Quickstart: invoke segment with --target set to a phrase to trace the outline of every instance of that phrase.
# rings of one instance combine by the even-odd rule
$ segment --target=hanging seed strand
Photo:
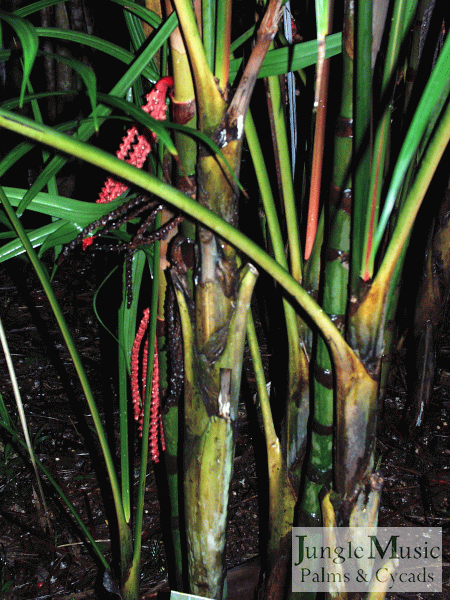
[[[148,199],[144,196],[139,203],[140,205],[133,211],[126,215],[124,210],[122,213],[122,218],[114,220],[109,218],[109,223],[98,235],[105,235],[111,231],[119,229],[120,227],[133,219],[143,212],[147,210],[151,204],[157,204],[155,203],[148,204],[142,203],[145,199],[148,203]],[[127,206],[127,210],[134,209],[137,203],[134,201]]]
[[[127,302],[127,308],[129,309],[131,306],[133,298],[133,287],[132,268],[132,264],[134,253],[134,251],[127,251],[125,258],[125,283]]]
[[[142,343],[144,337],[148,326],[150,313],[149,308],[144,310],[142,318],[132,346],[131,357],[131,385],[132,399],[134,418],[137,422],[139,420],[142,404],[139,388],[139,366]]]
[[[159,463],[159,456],[158,439],[160,438],[163,452],[165,449],[165,441],[161,416],[160,409],[159,380],[159,365],[157,344],[157,340],[155,338],[153,376],[151,396],[150,436],[150,450],[152,458],[155,463]]]
[[[171,406],[177,405],[181,397],[184,381],[184,369],[183,348],[181,324],[174,288],[171,282],[167,286],[167,291],[165,307],[165,322],[167,330],[167,339],[171,341],[168,345],[168,351],[170,359],[169,363],[170,367],[170,377],[168,394],[166,398],[165,407],[166,411]]]
[[[148,328],[150,312],[148,307],[144,311],[133,345],[131,355],[131,386],[134,417],[139,424],[138,429],[142,437],[144,410],[144,402],[141,398],[139,391],[139,377],[141,380],[142,398],[145,399],[147,380],[148,358],[148,336],[143,345],[143,340]],[[164,452],[166,450],[162,419],[160,411],[159,378],[159,366],[157,340],[155,339],[154,353],[153,358],[153,369],[151,398],[149,439],[150,451],[152,459],[155,463],[159,462],[159,454],[158,439]],[[141,350],[142,348],[142,359],[141,368],[139,368]]]

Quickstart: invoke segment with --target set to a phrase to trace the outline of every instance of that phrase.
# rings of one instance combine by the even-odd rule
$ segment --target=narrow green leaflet
[[[40,247],[50,235],[56,232],[62,224],[59,220],[52,223],[27,233],[28,237],[33,248]],[[25,253],[25,249],[21,241],[17,238],[1,247],[0,252],[0,263]]]
[[[323,0],[315,0],[316,18],[317,30],[320,36],[325,35],[328,28],[329,14],[329,7],[328,3]]]
[[[311,41],[272,50],[268,52],[258,75],[259,78],[275,75],[280,75],[308,67],[316,63],[318,54],[318,43],[316,39]],[[342,45],[342,33],[337,33],[326,37],[326,47],[325,58],[329,58],[340,53]],[[233,82],[241,66],[243,59],[239,58],[230,61],[230,82]]]
[[[132,63],[135,58],[134,54],[120,47],[115,44],[101,38],[86,33],[59,29],[57,28],[48,28],[40,27],[35,29],[39,37],[45,37],[58,39],[82,44],[105,53],[115,58],[128,65]],[[159,77],[159,73],[148,64],[142,71],[142,75],[154,83]]]
[[[133,13],[125,9],[124,11],[124,19],[127,26],[130,37],[131,42],[133,47],[135,51],[138,51],[141,46],[145,43],[146,37],[143,30],[142,21]]]
[[[30,209],[40,213],[48,215],[54,218],[60,218],[78,225],[81,229],[118,207],[124,201],[122,197],[107,204],[98,204],[94,202],[85,202],[40,192],[33,199],[30,204]],[[18,206],[27,191],[23,189],[4,187],[4,190],[12,206]]]
[[[16,146],[4,157],[0,163],[0,177],[5,173],[19,160],[35,147],[35,144],[27,142],[22,142]]]
[[[27,84],[38,50],[38,37],[35,28],[28,21],[0,10],[0,18],[7,22],[15,31],[20,41],[23,51],[23,63],[24,65],[20,96],[20,106],[22,106]]]
[[[121,5],[127,10],[133,13],[153,27],[158,27],[161,23],[161,18],[155,13],[143,7],[125,0],[111,0],[111,1]],[[41,0],[21,8],[11,13],[17,16],[25,17],[44,8],[58,4],[68,0]]]
[[[66,91],[62,91],[44,92],[29,94],[25,95],[24,99],[24,103],[30,102],[34,100],[48,99],[48,98],[57,96],[72,95],[78,94],[78,90],[68,90]],[[7,110],[12,110],[19,107],[19,98],[14,98],[1,103],[1,107]],[[63,124],[64,129],[69,129],[74,126],[75,120],[69,124]],[[57,127],[62,131],[62,124]]]
[[[44,193],[39,193],[31,202],[30,209],[40,213],[48,215],[58,220],[27,233],[34,248],[42,246],[41,252],[51,247],[71,242],[79,233],[82,229],[108,212],[115,209],[124,201],[120,198],[107,205],[80,201]],[[24,248],[20,240],[16,237],[12,241],[3,245],[0,250],[0,263],[24,253]],[[3,188],[12,206],[18,206],[27,191],[15,188]]]
[[[155,13],[143,7],[132,1],[126,0],[110,0],[124,7],[128,11],[134,14],[155,28],[160,26],[162,21],[160,17]]]
[[[257,27],[253,26],[231,43],[230,47],[230,51],[231,55],[243,44],[249,39],[252,38],[255,32],[256,28]]]
[[[39,253],[40,257],[47,250],[53,247],[62,245],[67,244],[73,240],[79,233],[79,229],[73,224],[61,220],[56,222],[59,226],[46,237],[42,244]]]

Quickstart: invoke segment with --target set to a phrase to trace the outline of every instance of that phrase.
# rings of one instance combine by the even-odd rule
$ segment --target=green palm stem
[[[319,214],[319,209],[321,190],[322,172],[325,141],[325,134],[329,71],[330,63],[328,58],[321,67],[320,79],[318,78],[317,85],[320,85],[319,98],[317,107],[315,107],[315,120],[315,130],[313,146],[313,159],[311,176],[308,213],[307,220],[307,229],[305,239],[305,248],[304,259],[308,260],[312,251],[316,233]]]
[[[172,118],[174,123],[188,126],[196,129],[197,124],[195,92],[187,53],[179,27],[171,34],[170,43],[174,83],[174,88],[172,100]],[[175,166],[175,184],[177,188],[195,198],[196,190],[197,142],[194,138],[179,131],[175,130],[174,139],[179,158]],[[180,225],[184,235],[189,238],[195,239],[195,227],[190,221],[186,220]]]
[[[370,207],[370,200],[367,196],[367,182],[370,177],[370,167],[372,158],[371,145],[372,79],[372,0],[361,0],[355,5],[354,32],[354,49],[355,53],[354,74],[354,92],[355,96],[354,113],[354,147],[355,165],[353,177],[353,213],[352,236],[352,249],[350,271],[350,284],[351,294],[359,297],[359,275],[363,258],[363,247],[365,223],[365,217]]]
[[[286,223],[289,248],[290,268],[293,278],[300,282],[302,281],[302,269],[301,250],[299,232],[298,216],[292,174],[289,145],[285,119],[283,102],[281,96],[280,82],[278,77],[273,76],[267,78],[271,104],[271,115],[274,131],[274,137],[276,141],[277,163],[279,165],[281,188],[280,192],[283,202],[285,223]]]
[[[216,598],[222,598],[225,571],[223,567],[229,483],[233,468],[234,442],[231,424],[236,417],[247,309],[239,316],[238,304],[249,302],[255,279],[252,269],[240,280],[234,248],[202,228],[199,232],[199,274],[194,294],[195,318],[191,326],[193,346],[185,342],[185,352],[195,353],[194,370],[191,376],[195,398],[201,398],[201,403],[190,401],[189,386],[185,385],[185,508],[188,549],[189,587],[192,592]],[[191,5],[183,0],[174,0],[190,59],[195,86],[200,130],[216,139],[235,176],[239,176],[244,124],[249,101],[260,65],[269,47],[271,37],[263,38],[267,28],[273,27],[271,20],[277,20],[279,2],[272,2],[264,18],[259,38],[229,109],[208,67],[201,43]],[[198,159],[198,202],[231,223],[237,223],[237,187],[221,157],[212,155],[201,148]],[[217,485],[209,489],[205,477],[219,467]],[[197,423],[204,421],[206,411],[205,429],[199,432]]]
[[[335,547],[348,541],[356,547],[363,543],[366,536],[365,527],[377,527],[383,480],[379,473],[372,473],[363,493],[359,494],[349,519],[349,527],[346,531],[345,541],[337,538],[335,529],[339,521],[342,504],[340,496],[332,490],[324,493],[321,504],[323,519],[323,525],[326,529],[324,537],[326,544]],[[339,569],[343,568],[339,566],[337,572],[342,577],[336,577],[335,582],[331,582],[325,596],[328,600],[347,600],[350,594],[346,591],[344,573]],[[371,577],[373,561],[364,556],[358,560],[358,567]],[[384,596],[380,594],[377,600],[382,600]],[[374,589],[372,583],[368,590]]]
[[[325,59],[326,36],[331,33],[333,9],[334,0],[315,0],[317,32],[318,40],[318,57],[316,67],[316,87],[315,91],[313,113],[314,127],[313,158],[311,171],[308,213],[306,227],[304,260],[308,260],[312,250],[317,229],[321,189],[323,160],[324,154],[328,88],[330,61]]]
[[[199,347],[195,329],[196,311],[184,276],[172,269],[181,316],[185,357],[185,440],[184,459],[186,532],[188,544],[188,558],[190,589],[192,593],[221,600],[225,575],[223,554],[226,536],[227,507],[229,486],[233,468],[234,444],[233,424],[236,419],[247,316],[257,271],[248,265],[243,271],[235,299],[236,305],[227,328],[203,347]],[[220,343],[221,352],[217,355],[217,347]],[[214,363],[214,355],[219,356]],[[211,486],[211,477],[215,483]]]
[[[120,544],[121,573],[126,572],[131,559],[131,533],[125,518],[121,498],[121,492],[114,465],[114,461],[110,451],[105,433],[89,383],[78,353],[60,307],[54,293],[46,271],[36,254],[19,220],[2,188],[0,186],[0,199],[6,212],[18,235],[41,282],[61,331],[66,345],[69,351],[90,410],[104,458],[110,482],[118,525],[118,529]]]
[[[226,521],[229,485],[233,467],[234,441],[232,426],[237,410],[236,386],[225,382],[225,372],[234,379],[241,371],[245,330],[234,331],[233,322],[238,317],[237,294],[240,288],[238,268],[234,249],[202,227],[199,231],[200,274],[195,289],[194,351],[197,356],[193,376],[194,383],[203,404],[199,412],[208,411],[207,428],[199,434],[193,431],[192,422],[198,420],[198,407],[190,406],[185,400],[185,511],[187,531],[190,592],[219,600],[222,598],[224,579],[223,557],[226,535]],[[228,221],[236,220],[236,191],[214,156],[205,156],[200,150],[198,178],[198,201]],[[240,152],[235,153],[236,147],[242,144],[238,142],[229,142],[225,148],[227,158],[235,172],[239,172]],[[228,419],[223,415],[222,396],[228,399],[230,415]],[[216,484],[212,487],[210,483],[213,470]],[[228,350],[231,342],[233,353]]]
[[[136,318],[139,295],[135,293],[130,307],[127,306],[128,302],[125,281],[125,264],[123,270],[122,300],[118,316],[118,337],[119,341],[118,356],[119,382],[119,423],[122,502],[126,521],[129,523],[131,518],[131,490],[129,444],[128,436],[129,430],[128,416],[129,412],[129,400],[128,395],[131,351],[136,330]],[[146,260],[144,252],[140,251],[134,255],[132,263],[132,278],[134,291],[139,289]]]
[[[170,528],[172,557],[169,573],[169,577],[172,589],[183,592],[184,582],[183,568],[184,562],[183,556],[185,549],[182,543],[180,524],[182,513],[180,505],[180,496],[182,485],[179,480],[182,473],[179,469],[178,463],[179,449],[179,415],[180,411],[178,406],[171,406],[163,414],[164,432],[166,444],[166,450],[164,456],[164,465],[170,503]]]
[[[314,382],[314,394],[311,445],[305,484],[298,517],[298,523],[304,525],[319,526],[321,522],[319,494],[322,488],[331,484],[333,473],[333,461],[332,457],[333,439],[334,392],[333,379],[333,367],[328,349],[322,338],[318,338],[313,370]],[[325,252],[325,266],[323,276],[324,288],[322,306],[340,331],[344,332],[348,287],[348,268],[350,221],[346,204],[338,209],[331,210],[330,219],[331,228],[328,238],[328,246]],[[334,364],[336,380],[344,376],[339,370],[339,365]]]
[[[423,157],[416,177],[400,213],[393,233],[379,270],[374,279],[362,302],[356,304],[350,318],[350,327],[349,332],[351,345],[358,348],[358,354],[375,381],[377,377],[382,349],[387,307],[396,285],[398,281],[406,247],[417,213],[437,167],[450,138],[450,106],[447,106],[436,130]],[[352,454],[359,463],[359,470],[354,461],[352,468],[343,473],[344,481],[341,491],[349,496],[353,492],[357,478],[357,472],[367,473],[373,460],[372,454],[375,432],[369,421],[364,437],[359,430],[359,439],[353,439]],[[346,413],[344,408],[344,419],[340,426],[348,432],[356,431],[357,426],[350,412]],[[345,457],[349,450],[349,447],[340,449],[339,456]],[[364,405],[361,409],[373,414],[375,409]]]
[[[263,422],[266,445],[269,480],[269,525],[268,530],[269,536],[266,556],[263,598],[281,597],[285,586],[287,564],[290,558],[291,537],[293,516],[298,494],[297,486],[292,484],[283,454],[282,447],[275,431],[270,404],[256,332],[252,316],[250,311],[247,322],[247,337],[252,360]]]
[[[310,258],[304,263],[303,272],[303,278],[302,285],[316,302],[319,298],[319,292],[322,275],[322,253],[324,241],[325,229],[325,220],[327,212],[326,208],[322,207],[320,214],[313,246]],[[314,342],[314,331],[302,321],[299,321],[302,326],[300,331],[301,335],[303,348],[309,360],[313,352]]]
[[[195,116],[196,112],[195,101],[195,92],[188,57],[181,33],[180,29],[178,26],[170,36],[170,47],[174,85],[173,94],[171,99],[173,120],[176,124],[188,125],[195,128]],[[196,154],[196,143],[191,136],[187,136],[175,130],[175,142],[180,158],[180,162],[184,172],[177,171],[177,177],[180,181],[183,177],[193,178],[195,174]]]
[[[284,428],[282,447],[286,458],[288,470],[296,463],[296,470],[300,471],[302,462],[301,455],[306,440],[308,412],[308,352],[299,336],[299,318],[292,304],[283,299],[288,345],[289,360],[287,408],[287,418]],[[287,270],[288,263],[284,249],[283,239],[267,170],[251,112],[247,114],[245,128],[246,138],[254,166],[268,227],[271,243],[276,261]],[[303,325],[303,331],[307,328]]]
[[[209,67],[208,60],[202,44],[193,7],[189,0],[174,0],[174,4],[181,28],[190,62],[192,75],[196,92],[197,104],[197,112],[199,120],[199,129],[206,134],[212,134],[225,113],[226,104],[214,79],[213,74]]]
[[[221,90],[225,91],[227,87],[229,78],[230,54],[231,32],[232,0],[217,0],[217,7],[216,30],[215,59],[215,67],[214,72]]]
[[[296,518],[296,525],[311,526],[321,526],[319,494],[323,487],[330,485],[332,474],[332,437],[333,415],[333,379],[330,360],[326,347],[322,343],[317,347],[314,365],[314,381],[313,390],[314,398],[312,412],[311,444],[307,462],[306,478]]]
[[[216,1],[212,0],[202,0],[201,7],[201,29],[202,41],[209,68],[211,72],[214,72],[215,58],[216,32],[217,10]]]
[[[223,373],[230,371],[233,380],[242,367],[242,353],[239,349],[239,338],[243,343],[243,329],[235,336],[234,350],[231,364],[226,351],[231,330],[229,325],[237,316],[233,289],[237,287],[237,267],[234,255],[235,251],[229,246],[217,240],[205,230],[200,230],[201,275],[197,286],[195,306],[203,308],[196,311],[195,341],[198,354],[201,358],[192,377],[208,383],[208,398],[203,394],[209,412],[220,416],[220,405],[216,407],[218,395],[221,391]],[[214,422],[210,422],[201,437],[190,434],[189,415],[186,407],[187,440],[201,452],[202,461],[186,463],[185,491],[188,545],[193,555],[189,563],[191,590],[213,597],[221,597],[223,581],[223,556],[213,554],[212,559],[215,563],[207,565],[206,577],[202,574],[207,554],[201,552],[203,538],[211,540],[208,529],[216,521],[219,525],[214,527],[216,547],[223,550],[225,541],[226,497],[232,470],[233,442],[226,428],[222,434],[223,445],[216,448],[216,454],[220,452],[220,463],[224,470],[213,497],[209,499],[209,510],[200,518],[194,512],[199,502],[198,498],[202,491],[201,479],[196,470],[201,467],[201,472],[208,472],[209,452],[203,452],[202,446],[208,448],[209,440],[215,431]],[[233,124],[237,135],[222,141],[222,150],[237,177],[239,172],[243,128],[250,95],[264,52],[253,53],[243,77],[244,86],[239,87],[228,112],[231,118],[222,125],[213,121],[214,113],[200,121],[200,126],[227,136]],[[199,159],[199,202],[232,223],[236,221],[237,207],[237,194],[234,184],[215,158],[201,153]],[[212,368],[208,366],[212,349],[220,358]],[[235,391],[231,396],[232,416],[237,410],[237,397]],[[225,370],[217,370],[221,362]],[[188,448],[185,456],[192,455]],[[238,379],[233,387],[238,389]]]
[[[307,347],[308,329],[303,320],[285,308],[285,314],[288,336],[288,383],[285,418],[281,443],[286,459],[288,469],[300,480],[306,441],[309,398],[309,360]],[[298,217],[292,174],[289,146],[279,79],[278,77],[267,77],[267,83],[270,99],[271,125],[273,129],[274,149],[278,173],[289,247],[289,259],[291,275],[298,281],[302,282],[302,266]],[[266,215],[277,214],[272,207],[267,211],[265,205]],[[279,245],[277,259],[281,261],[281,255],[284,250]],[[281,264],[285,264],[285,260]]]
[[[360,363],[357,368],[364,383],[359,398],[353,396],[346,398],[338,392],[347,367],[341,372],[338,364],[335,364],[336,384],[337,388],[334,483],[336,491],[342,500],[339,510],[349,515],[348,503],[354,507],[361,486],[366,485],[373,468],[373,458],[377,400],[381,354],[379,354],[377,363],[366,368]],[[355,76],[355,153],[357,164],[353,181],[353,204],[351,276],[350,285],[353,301],[357,301],[358,296],[363,294],[364,288],[359,281],[359,269],[364,257],[363,235],[367,217],[373,228],[375,200],[367,197],[365,188],[371,157],[369,150],[370,140],[369,136],[371,119],[371,92],[372,12],[368,2],[360,2],[356,13],[355,44],[356,59]],[[360,350],[359,344],[352,344],[353,348]],[[352,22],[352,16],[349,10],[347,16]],[[349,314],[351,320],[354,306]]]
[[[324,253],[325,266],[321,275],[322,281],[323,308],[332,318],[340,331],[344,331],[347,302],[348,273],[350,242],[351,190],[348,178],[352,153],[353,79],[353,19],[352,4],[347,2],[345,8],[345,21],[343,41],[343,83],[340,113],[337,123],[335,137],[334,162],[326,229],[327,246]],[[322,488],[330,485],[332,477],[332,447],[333,405],[334,399],[332,366],[328,350],[322,339],[318,340],[313,372],[314,380],[314,407],[310,454],[304,493],[300,506],[297,523],[319,525],[321,521],[319,495]]]

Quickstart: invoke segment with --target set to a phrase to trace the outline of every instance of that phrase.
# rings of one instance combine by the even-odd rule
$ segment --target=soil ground
[[[34,274],[24,261],[16,260],[0,270],[0,312],[10,348],[34,446],[38,456],[71,500],[109,560],[111,547],[107,507],[101,492],[104,488],[94,445],[86,444],[91,420],[67,350],[64,345],[45,297]],[[444,553],[443,593],[438,595],[404,594],[389,598],[450,598],[450,540],[448,534],[450,522],[450,322],[447,318],[439,348],[439,369],[424,431],[413,438],[406,435],[402,423],[407,395],[406,357],[403,350],[395,355],[379,428],[378,446],[384,483],[380,520],[380,526],[434,525],[443,527]],[[0,438],[0,598],[78,600],[95,597],[98,586],[98,568],[62,507],[49,490],[47,494],[52,533],[46,531],[34,476],[25,459],[16,453],[8,454],[7,438]],[[230,503],[229,535],[226,560],[228,569],[244,564],[231,572],[245,580],[255,580],[258,571],[257,560],[267,521],[262,517],[265,492],[260,457],[264,455],[259,434],[248,417],[246,407],[251,409],[254,386],[250,365],[246,363],[237,431],[236,453]],[[111,427],[116,419],[114,356],[107,356],[108,336],[99,325],[93,310],[93,298],[98,280],[95,257],[78,253],[64,263],[54,278],[54,287],[92,384],[95,397],[100,399],[102,417]],[[143,539],[142,599],[156,597],[169,590],[156,482],[158,470],[149,468]],[[4,356],[0,355],[0,390],[15,425],[20,428]],[[101,316],[108,322],[108,304],[100,294],[98,304]]]

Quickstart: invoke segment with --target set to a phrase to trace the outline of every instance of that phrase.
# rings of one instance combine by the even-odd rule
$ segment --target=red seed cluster
[[[141,169],[148,155],[151,151],[152,145],[156,139],[156,135],[149,131],[141,135],[135,125],[127,131],[115,156],[125,161]],[[157,82],[152,90],[146,97],[147,102],[141,108],[156,120],[165,120],[166,116],[166,98],[168,89],[173,86],[173,77],[164,77]],[[122,182],[118,181],[112,177],[108,177],[96,203],[108,203],[112,201],[128,189],[128,185]]]
[[[147,331],[150,313],[149,308],[144,311],[133,345],[131,355],[131,387],[134,415],[134,419],[139,422],[139,428],[140,434],[142,437],[144,406],[141,396],[139,387],[139,380],[141,378],[142,398],[145,398],[146,388],[146,381],[148,361],[148,337],[144,340],[145,335]],[[160,436],[162,450],[165,451],[165,443],[162,420],[160,409],[159,382],[159,366],[157,344],[155,339],[153,371],[151,397],[150,420],[150,431],[149,436],[150,450],[152,459],[155,463],[159,462],[159,455],[158,440]],[[142,351],[142,364],[140,369],[140,363],[141,349]]]
[[[160,437],[162,450],[165,451],[165,440],[163,428],[162,417],[160,410],[159,379],[159,365],[157,345],[156,339],[155,338],[154,358],[153,375],[153,379],[151,395],[150,428],[149,440],[150,446],[150,450],[152,458],[155,463],[159,463],[158,437]]]
[[[148,338],[143,342],[148,326],[150,309],[146,308],[133,344],[131,355],[131,387],[134,415],[134,419],[139,422],[139,430],[142,435],[144,409],[139,387],[139,373],[141,373],[142,398],[145,398],[146,382],[148,359]],[[124,138],[115,156],[141,169],[157,137],[153,132],[148,131],[144,134],[140,134],[136,126],[131,126]],[[161,447],[165,451],[165,444],[162,420],[160,409],[159,386],[159,370],[157,344],[155,339],[154,361],[151,400],[150,421],[150,445],[152,460],[159,462],[158,437],[158,432],[161,440]],[[173,77],[164,77],[157,82],[152,90],[146,97],[147,103],[140,108],[157,120],[166,120],[166,98],[168,90],[173,87]],[[109,203],[126,191],[128,185],[113,178],[108,177],[96,203]],[[92,244],[95,236],[83,239],[83,250]],[[140,369],[140,358],[142,354],[142,364]]]

